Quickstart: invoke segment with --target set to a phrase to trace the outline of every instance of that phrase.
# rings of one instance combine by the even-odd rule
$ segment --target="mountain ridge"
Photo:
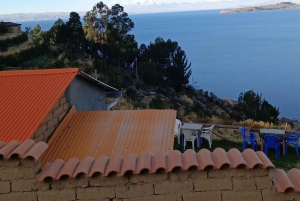
[[[228,9],[222,10],[219,12],[222,14],[232,13],[243,12],[251,12],[255,11],[272,10],[289,9],[293,9],[300,8],[300,4],[297,4],[289,2],[282,2],[280,3],[268,5],[258,6],[254,6],[238,8],[231,10],[226,10]]]

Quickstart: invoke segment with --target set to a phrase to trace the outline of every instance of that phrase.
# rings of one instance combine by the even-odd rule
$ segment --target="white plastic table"
[[[203,127],[203,125],[202,124],[190,123],[184,123],[182,127],[180,128],[183,130],[192,130],[197,131],[197,139],[198,147],[200,147],[200,137],[201,131]]]

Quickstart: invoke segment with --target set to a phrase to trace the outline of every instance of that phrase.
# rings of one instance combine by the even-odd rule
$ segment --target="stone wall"
[[[70,109],[70,105],[67,100],[65,92],[64,92],[60,99],[59,99],[55,105],[41,124],[37,130],[34,134],[32,138],[35,142],[43,141],[46,142],[50,139],[55,130],[66,115]]]
[[[8,161],[4,160],[0,160],[0,200],[11,201],[19,200],[26,201],[31,201],[84,200],[113,201],[192,201],[210,200],[213,201],[237,201],[241,200],[246,201],[254,201],[300,200],[300,193],[291,192],[285,193],[277,193],[269,175],[269,170],[259,168],[251,169],[232,169],[228,168],[221,170],[212,170],[203,171],[193,170],[183,171],[177,170],[171,173],[162,172],[153,174],[138,174],[140,175],[129,174],[123,177],[112,175],[108,177],[96,176],[89,178],[82,175],[75,179],[71,179],[65,178],[59,181],[51,181],[37,182],[36,176],[40,167],[40,161],[17,159],[9,159]]]

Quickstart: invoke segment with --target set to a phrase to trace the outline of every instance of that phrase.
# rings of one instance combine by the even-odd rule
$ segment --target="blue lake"
[[[252,89],[256,92],[260,93],[269,103],[278,107],[281,113],[280,117],[284,116],[290,118],[295,118],[300,120],[300,95],[299,91],[300,87],[300,9],[284,10],[223,14],[219,14],[220,10],[197,11],[132,15],[129,16],[135,22],[135,27],[131,33],[134,34],[139,45],[143,43],[147,45],[158,36],[178,42],[187,55],[188,60],[192,63],[192,74],[191,83],[203,89],[214,93],[221,98],[229,98],[236,100],[241,92],[244,92]],[[38,22],[43,30],[47,30],[53,25],[54,20],[47,21],[21,22],[24,29],[27,26],[34,27]]]

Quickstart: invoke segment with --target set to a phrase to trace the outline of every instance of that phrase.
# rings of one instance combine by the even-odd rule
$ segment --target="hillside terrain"
[[[233,13],[242,12],[260,11],[268,10],[272,10],[287,9],[295,9],[300,8],[300,4],[297,4],[289,2],[281,2],[281,3],[270,5],[258,6],[250,7],[238,8],[231,10],[221,10],[221,14]]]
[[[84,17],[86,23],[82,24],[80,14],[71,11],[68,22],[58,18],[49,31],[42,31],[39,24],[31,30],[21,34],[3,33],[0,42],[3,48],[0,53],[0,70],[9,70],[17,67],[23,69],[43,69],[76,67],[105,83],[123,91],[123,97],[115,109],[171,109],[177,111],[177,117],[185,122],[207,122],[221,124],[228,124],[241,123],[244,115],[256,122],[262,127],[266,121],[268,126],[278,124],[279,109],[273,106],[260,95],[252,90],[240,93],[238,101],[225,100],[212,93],[197,87],[197,83],[190,83],[190,77],[192,73],[191,62],[189,62],[185,52],[176,41],[168,40],[158,37],[147,45],[141,44],[139,48],[134,36],[129,31],[134,28],[134,23],[124,11],[123,7],[118,4],[110,8],[102,2],[98,2]]]

